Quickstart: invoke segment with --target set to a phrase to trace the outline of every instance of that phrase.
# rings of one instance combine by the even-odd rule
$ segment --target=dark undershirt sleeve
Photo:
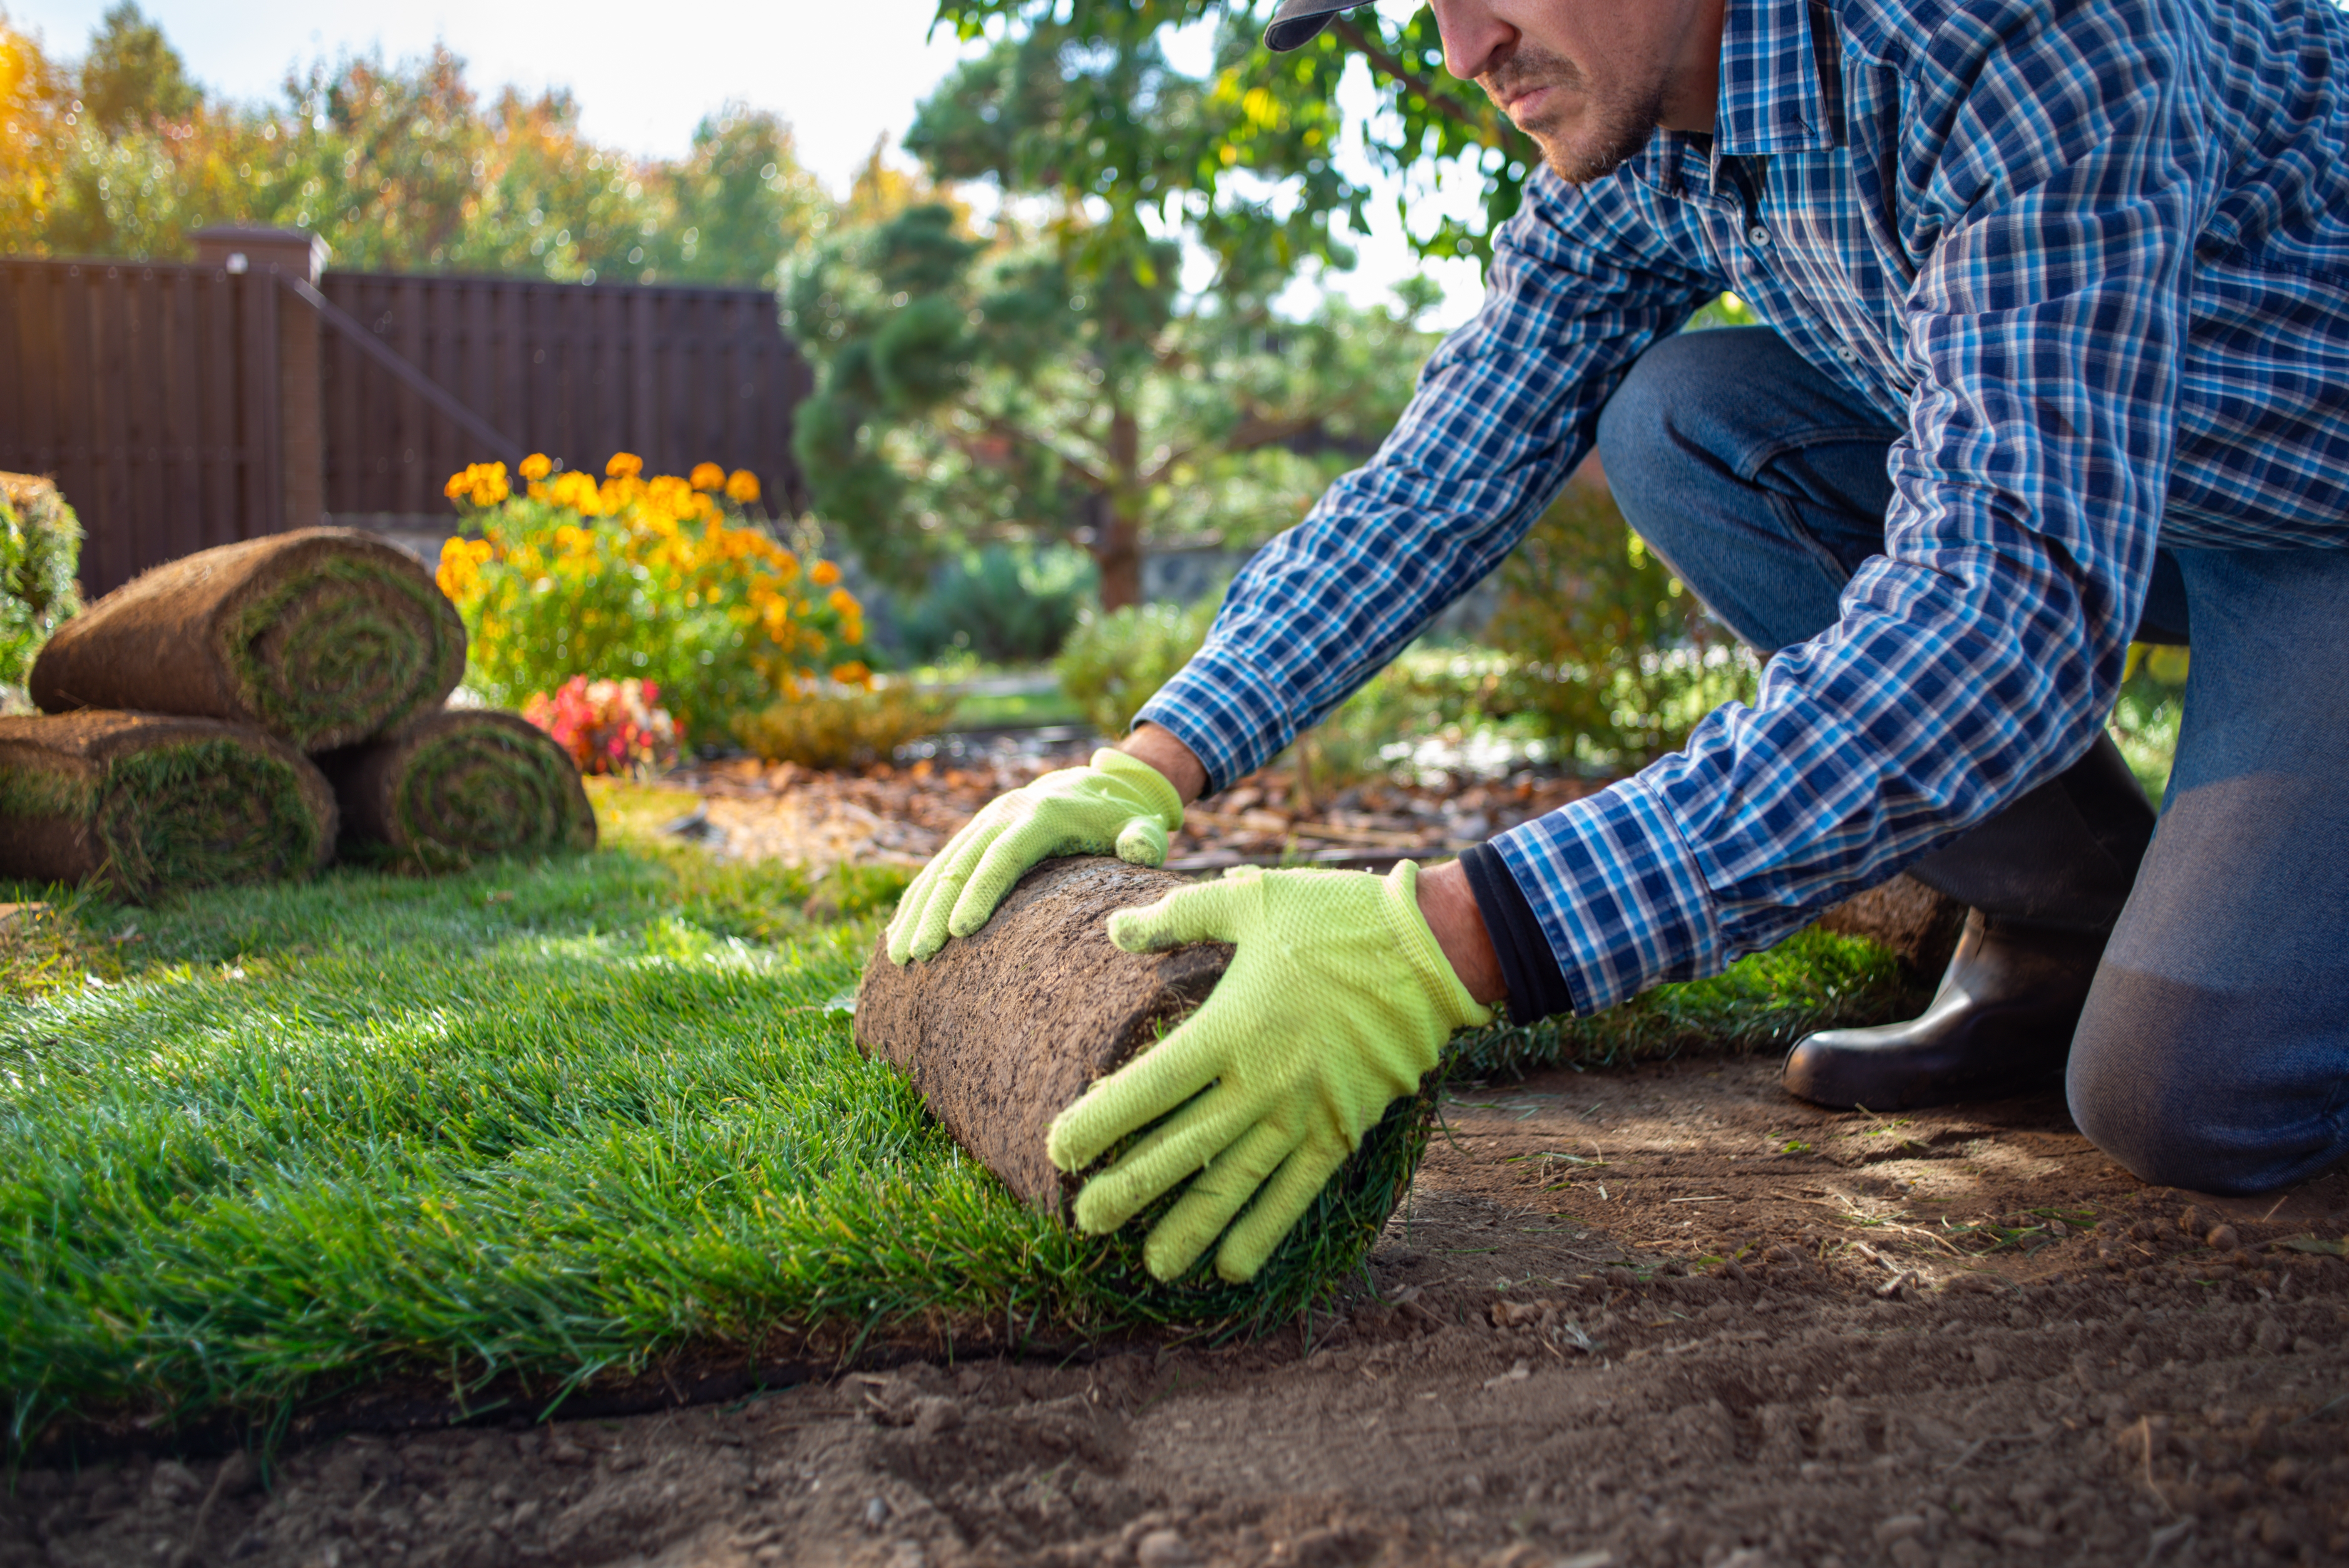
[[[1525,1025],[1547,1016],[1575,1012],[1575,1003],[1561,969],[1533,910],[1500,854],[1489,844],[1476,844],[1459,857],[1495,951],[1507,993],[1510,1020]]]

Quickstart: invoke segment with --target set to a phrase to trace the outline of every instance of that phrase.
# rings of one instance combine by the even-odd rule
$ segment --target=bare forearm
[[[1196,800],[1204,791],[1206,777],[1204,766],[1190,749],[1169,730],[1147,722],[1135,727],[1116,748],[1154,768],[1170,780],[1185,804]]]
[[[1476,1001],[1489,1005],[1507,995],[1497,956],[1464,867],[1455,860],[1423,872],[1417,880],[1418,901],[1423,916],[1464,987]]]

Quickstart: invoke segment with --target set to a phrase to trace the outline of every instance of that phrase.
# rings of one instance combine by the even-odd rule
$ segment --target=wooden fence
[[[703,459],[750,469],[781,500],[798,500],[799,480],[790,456],[792,407],[811,386],[808,368],[779,328],[774,297],[759,290],[667,287],[586,287],[521,281],[327,272],[317,286],[326,298],[516,444],[596,471],[615,450],[634,450],[652,471],[683,473]],[[492,451],[391,376],[377,372],[348,337],[322,334],[326,510],[334,513],[420,513],[446,509],[441,486],[453,469],[508,454]]]
[[[102,593],[150,564],[202,548],[281,530],[276,289],[271,275],[193,268],[0,260],[0,469],[51,475],[78,512],[86,531],[80,574],[87,593]]]
[[[752,471],[779,510],[796,509],[802,491],[790,451],[792,408],[812,384],[809,368],[780,330],[772,297],[756,289],[578,286],[502,279],[325,273],[249,264],[241,252],[219,265],[0,258],[0,469],[54,475],[87,530],[81,577],[87,593],[101,593],[150,566],[191,551],[322,520],[417,527],[450,515],[441,484],[466,463],[538,451],[596,470],[615,449],[637,452],[650,471],[683,472],[702,459]]]

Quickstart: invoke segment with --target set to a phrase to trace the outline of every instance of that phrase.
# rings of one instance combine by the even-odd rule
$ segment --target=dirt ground
[[[857,772],[822,772],[742,758],[681,769],[662,781],[678,798],[678,813],[666,829],[726,858],[750,862],[772,860],[820,869],[842,862],[922,866],[986,801],[1049,770],[1082,762],[1092,741],[1042,745],[1005,736],[994,748],[955,764],[919,760],[906,766],[878,765]],[[1243,863],[1297,862],[1385,867],[1401,854],[1446,854],[1591,792],[1604,781],[1526,770],[1500,779],[1413,785],[1382,781],[1312,793],[1286,770],[1266,769],[1192,807],[1171,840],[1166,869],[1196,873]]]
[[[1888,1120],[1805,1109],[1775,1090],[1774,1062],[1710,1060],[1587,1076],[1565,1071],[1464,1093],[1344,1313],[1275,1340],[1229,1349],[1149,1348],[1049,1361],[981,1357],[824,1378],[734,1403],[545,1427],[349,1436],[282,1454],[267,1484],[248,1457],[129,1460],[20,1472],[0,1514],[0,1564],[1463,1564],[1476,1568],[2028,1563],[2194,1564],[2349,1561],[2349,1264],[2333,1252],[2349,1222],[2349,1177],[2338,1171],[2280,1199],[2225,1202],[2138,1184],[2076,1136],[2054,1095]]]

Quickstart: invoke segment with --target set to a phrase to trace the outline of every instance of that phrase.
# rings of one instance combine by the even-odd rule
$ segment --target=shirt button
[[[1747,231],[1747,237],[1752,244],[1757,247],[1766,247],[1772,242],[1771,236],[1766,228],[1760,224],[1755,224]]]

